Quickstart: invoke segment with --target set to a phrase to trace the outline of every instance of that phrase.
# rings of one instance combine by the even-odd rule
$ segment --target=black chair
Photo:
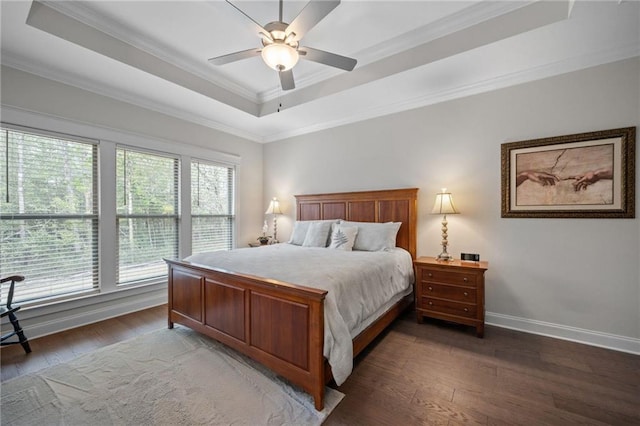
[[[0,284],[11,281],[6,305],[0,306],[0,318],[8,317],[13,327],[14,331],[1,336],[0,339],[0,345],[2,346],[14,344],[21,344],[26,353],[30,353],[31,349],[29,345],[28,340],[20,326],[17,318],[15,314],[20,308],[20,306],[12,306],[15,283],[24,281],[24,276],[16,275],[0,279]],[[19,341],[13,341],[7,342],[4,340],[17,335]]]

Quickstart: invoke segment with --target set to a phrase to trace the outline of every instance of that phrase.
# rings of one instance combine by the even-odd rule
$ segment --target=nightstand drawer
[[[459,303],[451,301],[429,298],[431,297],[421,296],[417,307],[430,311],[470,318],[476,318],[476,305],[471,304]]]
[[[420,268],[421,281],[436,282],[451,284],[466,285],[475,286],[477,274],[451,271],[446,271],[435,269]]]
[[[477,297],[475,288],[445,285],[428,282],[421,282],[420,294],[421,296],[434,297],[445,299],[449,299],[455,301],[459,301],[471,303],[476,303]]]

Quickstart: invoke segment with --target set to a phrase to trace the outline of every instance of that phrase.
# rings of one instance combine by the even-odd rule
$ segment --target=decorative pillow
[[[333,225],[332,228],[331,241],[329,247],[331,249],[335,249],[347,251],[351,251],[353,247],[356,237],[358,230],[358,226],[349,227],[345,227],[341,225]]]
[[[310,221],[295,221],[294,226],[290,239],[288,243],[296,245],[302,245],[309,227]]]
[[[333,221],[310,222],[302,247],[327,247],[328,238],[331,228]]]
[[[383,251],[390,250],[396,247],[396,237],[402,222],[373,223],[375,222],[357,222],[341,221],[339,225],[347,227],[357,226],[358,230],[354,245],[352,250],[371,251]]]
[[[298,245],[303,245],[306,236],[309,228],[310,224],[315,223],[321,223],[325,222],[331,224],[338,223],[338,220],[319,220],[315,221],[296,221],[289,241],[288,242],[289,244]]]

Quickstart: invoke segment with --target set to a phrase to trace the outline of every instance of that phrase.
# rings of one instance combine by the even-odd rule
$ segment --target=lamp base
[[[446,214],[444,214],[442,224],[442,242],[441,240],[442,248],[442,252],[438,255],[437,260],[440,261],[449,261],[454,259],[447,251],[448,242],[447,237],[447,225],[448,223],[446,218]]]
[[[453,260],[453,256],[452,256],[446,252],[443,252],[437,256],[437,260],[440,261],[449,261]]]

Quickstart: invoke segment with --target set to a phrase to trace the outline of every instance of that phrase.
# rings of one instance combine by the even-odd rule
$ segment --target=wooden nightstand
[[[414,262],[416,274],[416,302],[417,322],[422,323],[424,316],[440,319],[467,325],[474,326],[478,337],[484,337],[484,273],[488,268],[488,262],[439,261],[432,257],[419,257]]]

